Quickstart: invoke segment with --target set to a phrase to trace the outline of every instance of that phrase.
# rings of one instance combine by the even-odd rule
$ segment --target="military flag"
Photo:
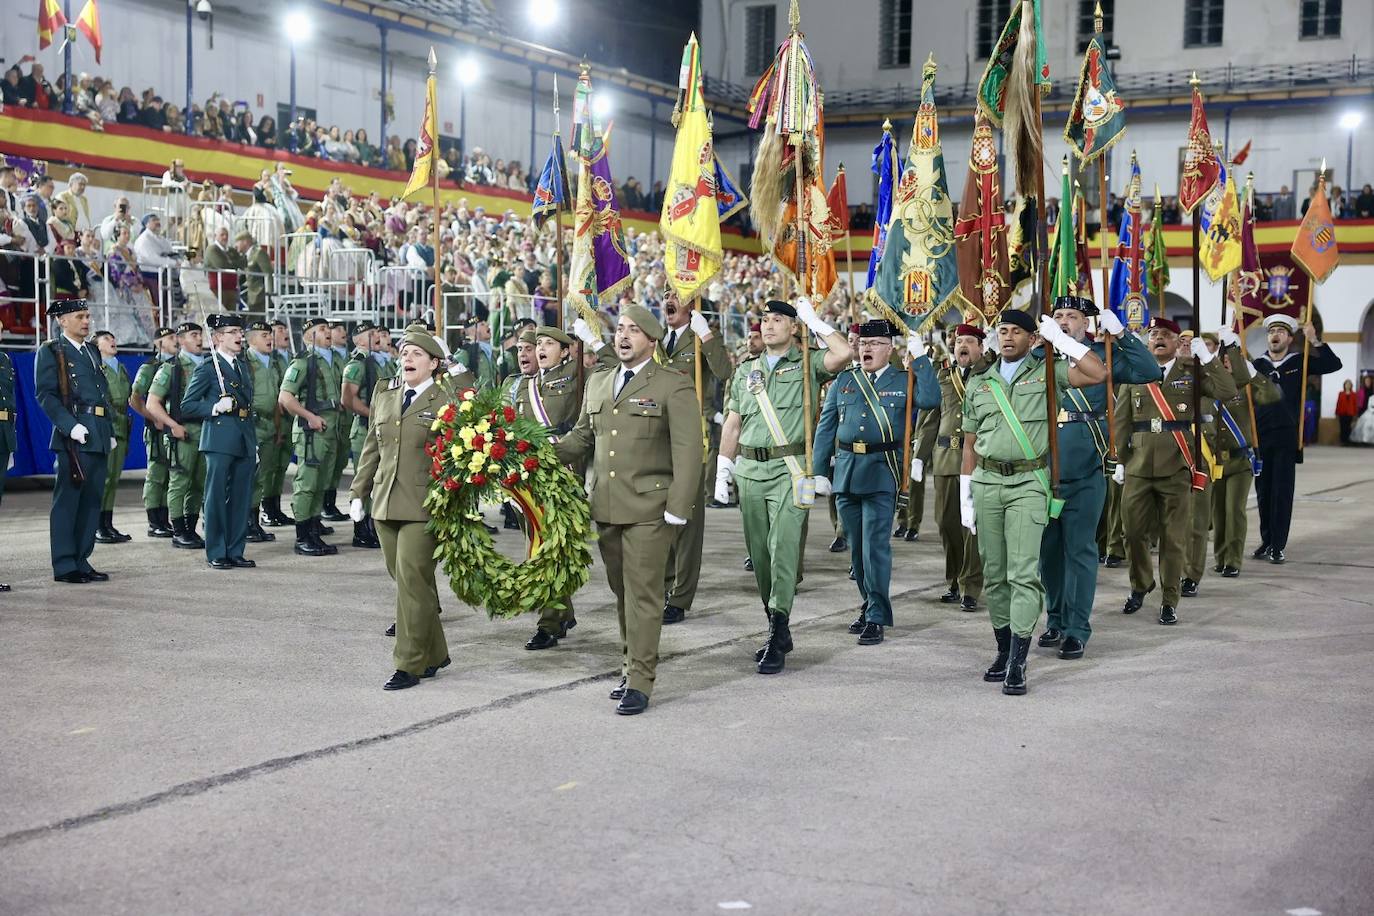
[[[433,64],[427,81],[425,106],[419,133],[411,177],[401,196],[404,201],[430,186],[432,171],[436,168],[437,150],[436,139],[438,135],[436,77]],[[431,61],[434,56],[431,48]]]
[[[1148,288],[1158,298],[1170,283],[1170,272],[1163,220],[1163,198],[1156,184],[1152,212],[1152,218],[1146,257],[1146,273],[1148,280]],[[1148,300],[1141,314],[1141,328],[1148,328],[1150,319]],[[1127,323],[1123,317],[1123,324]]]
[[[1118,95],[1102,39],[1103,18],[1100,4],[1095,8],[1093,36],[1089,40],[1083,59],[1075,98],[1071,106],[1063,137],[1074,149],[1079,158],[1087,162],[1097,158],[1125,135],[1125,107]]]
[[[1011,4],[1007,21],[989,59],[977,91],[977,105],[995,127],[1003,128],[1017,191],[1024,196],[1036,194],[1043,162],[1043,135],[1036,95],[1048,93],[1051,88],[1041,12],[1042,0],[1020,0]]]
[[[551,216],[560,210],[566,210],[568,202],[568,180],[566,172],[566,160],[560,136],[555,132],[552,139],[551,151],[541,172],[533,194],[532,213],[536,225],[541,225]]]
[[[941,146],[934,89],[937,66],[932,55],[923,66],[921,96],[905,165],[896,189],[886,244],[873,286],[868,291],[869,300],[902,319],[909,328],[919,331],[942,315],[952,306],[964,314],[969,306],[960,293],[954,246],[953,214]]]
[[[1198,216],[1201,236],[1200,257],[1202,265],[1214,282],[1241,266],[1241,217],[1235,186],[1224,164],[1218,162],[1220,171],[1218,182],[1203,204]]]
[[[1249,175],[1243,197],[1240,246],[1241,250],[1241,264],[1232,283],[1236,313],[1236,326],[1242,330],[1253,319],[1262,317],[1264,313],[1265,273],[1261,260],[1254,233],[1253,190],[1253,175]]]
[[[576,157],[579,176],[574,214],[574,238],[567,291],[569,300],[585,318],[595,311],[601,298],[611,298],[630,282],[629,260],[626,252],[623,227],[608,158],[610,127],[603,133],[592,104],[592,90],[588,67],[582,66],[574,98],[573,153]]]
[[[1190,125],[1179,192],[1179,204],[1185,211],[1191,212],[1204,200],[1219,180],[1221,164],[1215,154],[1198,81],[1195,74],[1191,80],[1192,90],[1192,105]]]
[[[1009,271],[1009,283],[1013,293],[1034,279],[1037,263],[1034,241],[1034,235],[1036,216],[1036,207],[1029,197],[1018,197],[1010,222],[1007,240]]]
[[[899,164],[890,121],[885,120],[883,126],[883,136],[873,152],[872,171],[877,177],[878,182],[873,233],[867,276],[866,286],[871,287],[886,244],[888,227],[891,218],[894,193],[899,172]]]
[[[1107,300],[1109,308],[1116,314],[1123,326],[1134,332],[1148,328],[1150,312],[1148,294],[1150,288],[1146,267],[1145,230],[1142,219],[1141,170],[1137,157],[1133,151],[1130,166],[1130,174],[1124,202],[1124,211],[1118,231],[1118,243],[1112,266]],[[1158,245],[1163,248],[1161,207],[1156,206],[1156,220],[1160,233]],[[1168,269],[1167,260],[1162,263],[1166,278]]]
[[[1061,172],[1061,204],[1052,247],[1049,274],[1051,297],[1055,299],[1068,295],[1078,295],[1079,267],[1078,269],[1076,218],[1077,204],[1075,192],[1070,183],[1068,159],[1065,155]]]
[[[715,182],[716,164],[711,131],[703,97],[699,43],[693,32],[684,50],[680,71],[678,103],[673,115],[677,133],[660,220],[660,228],[665,241],[665,269],[669,283],[684,303],[690,301],[719,270],[723,256]]]
[[[954,225],[954,241],[961,293],[984,322],[991,324],[1010,300],[1011,290],[1008,280],[1007,224],[998,172],[998,154],[990,123],[983,111],[976,114],[968,172],[958,218]]]
[[[848,235],[850,227],[850,218],[847,199],[847,187],[844,168],[842,162],[838,168],[836,175],[827,197],[827,207],[829,211],[832,239],[834,243],[838,243]]]
[[[716,156],[715,161],[715,177],[716,197],[718,212],[718,219],[722,223],[749,204],[749,199],[739,190],[736,182],[733,177]]]
[[[66,26],[67,21],[58,0],[39,0],[38,6],[37,27],[39,43],[39,50],[44,50],[51,46],[55,36]]]
[[[99,17],[99,13],[96,0],[87,0],[79,14],[75,24],[77,29],[88,38],[93,48],[95,60],[99,65],[103,46]]]
[[[1325,163],[1319,173],[1317,186],[1291,248],[1292,259],[1318,284],[1323,283],[1338,265],[1339,253],[1334,223],[1325,190]]]
[[[1091,299],[1095,299],[1094,279],[1089,256],[1088,233],[1088,203],[1080,185],[1074,181],[1075,197],[1073,210],[1076,254],[1075,259],[1077,274],[1077,295]]]

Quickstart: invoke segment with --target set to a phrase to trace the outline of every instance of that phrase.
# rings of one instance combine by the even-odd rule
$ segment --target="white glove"
[[[70,438],[81,444],[85,444],[89,435],[87,428],[83,425],[79,423],[72,428]]]
[[[1229,326],[1223,326],[1218,331],[1218,339],[1223,347],[1239,346],[1240,339],[1237,333]]]
[[[233,406],[233,399],[226,395],[217,400],[212,409],[212,416],[218,416],[231,410]]]
[[[796,302],[795,308],[799,318],[816,335],[823,338],[835,332],[834,328],[820,319],[809,299],[805,297],[799,297]]]
[[[685,526],[689,523],[687,520],[674,515],[671,513],[665,510],[663,517],[665,522],[669,525],[679,527]]]
[[[1119,485],[1124,485],[1125,471],[1124,464],[1118,463],[1113,471],[1112,478],[1115,483]]]
[[[717,464],[714,496],[716,503],[729,504],[729,485],[733,478],[734,461],[722,455],[718,455]]]
[[[1192,355],[1203,365],[1207,365],[1215,358],[1215,354],[1212,353],[1201,338],[1195,336],[1191,341],[1190,348]]]
[[[912,481],[919,483],[923,481],[923,477],[924,465],[921,459],[913,457],[911,463],[911,477]]]
[[[110,437],[109,442],[109,447],[111,451],[115,450],[117,446],[117,439],[114,437]]]
[[[573,322],[573,332],[584,344],[591,347],[594,352],[599,351],[605,342],[595,333],[587,322],[583,318],[579,317]]]
[[[1088,346],[1073,339],[1061,329],[1057,322],[1049,316],[1041,315],[1039,325],[1040,336],[1056,350],[1072,359],[1081,359],[1089,350]]]
[[[834,490],[829,477],[817,475],[815,478],[815,496],[830,496]]]
[[[694,334],[703,341],[710,339],[712,332],[707,320],[700,310],[694,309],[690,311],[689,325]]]
[[[972,494],[972,476],[961,474],[959,478],[960,502],[960,513],[961,525],[976,534],[975,512]]]
[[[447,370],[447,374],[450,376],[455,377],[466,371],[466,366],[461,363],[454,363]]]
[[[1101,313],[1099,317],[1099,326],[1111,336],[1118,336],[1123,333],[1124,327],[1115,312],[1110,309]]]
[[[353,522],[358,523],[362,522],[365,517],[363,502],[361,499],[355,498],[350,501],[349,508],[349,517]]]
[[[15,465],[15,456],[13,452],[9,456],[6,471],[11,470]]]
[[[925,350],[923,342],[917,335],[912,334],[907,337],[906,345],[907,353],[912,360],[924,355]]]
[[[712,422],[716,425],[723,425],[724,417],[723,413],[718,411],[714,414],[712,418]]]

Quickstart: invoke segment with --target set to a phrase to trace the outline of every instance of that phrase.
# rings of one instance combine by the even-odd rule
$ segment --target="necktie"
[[[876,381],[878,376],[878,372],[870,372],[869,375],[870,383],[876,386]]]
[[[403,396],[402,413],[404,414],[411,404],[414,398],[416,391],[412,388],[407,388]]]
[[[627,370],[624,371],[617,395],[618,396],[630,382],[634,376],[633,370]]]
[[[671,356],[674,350],[677,337],[677,332],[674,328],[670,333],[667,346],[667,353]]]

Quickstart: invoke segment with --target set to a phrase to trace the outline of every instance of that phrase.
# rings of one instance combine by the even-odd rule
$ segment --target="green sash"
[[[989,377],[991,390],[999,408],[1027,460],[1034,461],[1041,457],[1035,452],[1023,427],[1013,410],[1005,392],[1002,379],[994,371]],[[1049,518],[1058,518],[1065,504],[1064,500],[1054,496],[1046,468],[1038,468],[1033,472],[1046,496]]]
[[[851,370],[856,377],[859,389],[873,414],[885,441],[897,441],[897,436],[885,409],[882,405],[866,371],[860,368]],[[885,461],[894,477],[895,484],[900,489],[903,476],[900,469],[900,459],[896,451],[884,452]]]

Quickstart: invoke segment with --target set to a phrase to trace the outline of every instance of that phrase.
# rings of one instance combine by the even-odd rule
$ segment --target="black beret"
[[[331,329],[346,329],[346,323],[342,321],[328,321],[328,324]]]
[[[248,331],[258,331],[271,332],[272,326],[261,320],[257,320],[250,323],[248,326]]]
[[[308,332],[320,326],[328,326],[329,322],[325,318],[317,316],[307,319],[302,327],[302,332]]]
[[[217,314],[208,316],[207,323],[211,330],[221,330],[229,328],[243,328],[243,323],[242,318],[236,315],[228,314]]]
[[[350,338],[359,334],[370,332],[376,328],[370,321],[362,320],[353,325],[349,333]]]
[[[489,320],[489,308],[484,304],[480,302],[475,302],[473,308],[473,313],[466,323],[468,327],[476,324],[476,323]]]
[[[789,304],[780,300],[768,300],[765,305],[765,311],[771,313],[783,315],[793,319],[797,318],[797,313],[795,308]]]
[[[65,299],[52,301],[48,307],[48,314],[53,317],[58,317],[88,309],[87,301],[84,299]]]
[[[289,328],[290,326],[288,322],[283,319],[280,318],[272,320],[271,324],[274,327],[284,327]]]
[[[204,330],[198,323],[187,321],[177,326],[176,331],[176,335],[183,335],[192,332],[199,332]]]
[[[1032,316],[1023,311],[1015,309],[1005,309],[999,314],[997,325],[1010,324],[1033,334],[1039,332],[1036,323]]]
[[[1079,311],[1086,317],[1093,317],[1099,314],[1099,310],[1092,300],[1083,297],[1070,295],[1056,297],[1054,301],[1054,309],[1074,309]]]
[[[175,334],[176,330],[169,326],[160,326],[156,329],[153,340],[158,340]]]
[[[861,323],[858,327],[858,334],[860,338],[892,338],[896,334],[891,322],[885,319],[876,319]]]

